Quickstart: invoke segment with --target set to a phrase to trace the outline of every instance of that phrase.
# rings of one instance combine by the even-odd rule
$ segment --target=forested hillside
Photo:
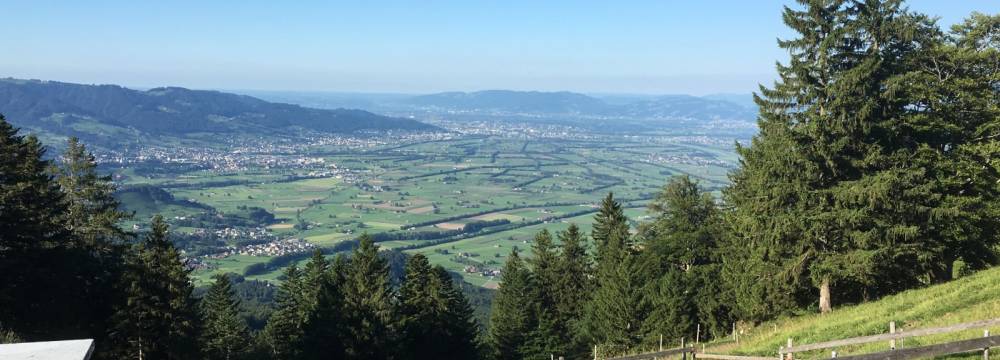
[[[155,88],[143,92],[114,85],[87,85],[35,80],[0,79],[0,108],[9,119],[19,126],[48,131],[59,135],[86,138],[115,132],[128,133],[130,137],[145,136],[181,136],[192,133],[242,133],[254,135],[271,135],[301,129],[320,132],[345,133],[364,130],[435,130],[435,127],[414,120],[387,117],[360,110],[339,109],[331,110],[310,109],[294,105],[268,102],[251,97],[214,91],[192,90],[176,87]]]

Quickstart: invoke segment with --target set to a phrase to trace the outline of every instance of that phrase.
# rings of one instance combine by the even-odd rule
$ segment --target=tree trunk
[[[819,305],[821,313],[829,313],[832,309],[830,287],[830,281],[828,277],[824,277],[819,287],[820,293]]]

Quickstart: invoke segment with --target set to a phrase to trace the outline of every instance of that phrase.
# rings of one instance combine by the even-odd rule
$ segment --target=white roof
[[[7,360],[88,360],[93,350],[93,339],[84,339],[82,340],[52,341],[10,344],[0,344],[0,359]]]

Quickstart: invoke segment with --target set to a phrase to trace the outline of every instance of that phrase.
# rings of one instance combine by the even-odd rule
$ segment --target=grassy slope
[[[1000,268],[993,268],[944,284],[908,291],[873,302],[859,305],[836,308],[832,313],[824,315],[815,314],[795,317],[769,322],[745,331],[739,343],[725,342],[709,348],[708,352],[736,354],[776,355],[778,348],[791,337],[796,345],[860,336],[888,333],[888,323],[893,320],[902,330],[942,326],[1000,317]],[[944,335],[904,339],[898,344],[904,348],[983,336],[983,328]],[[837,349],[839,355],[855,354],[888,350],[888,343],[875,343],[866,345]],[[829,349],[796,356],[802,358],[830,357]],[[991,334],[1000,334],[1000,327],[990,328]]]

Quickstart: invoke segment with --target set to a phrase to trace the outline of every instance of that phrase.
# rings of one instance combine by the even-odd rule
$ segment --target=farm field
[[[598,201],[611,191],[630,208],[627,212],[633,221],[642,221],[644,207],[671,175],[690,174],[707,190],[716,191],[726,184],[728,171],[736,164],[730,148],[701,144],[690,144],[669,139],[621,137],[582,140],[572,139],[534,139],[467,135],[448,140],[429,141],[352,151],[318,148],[304,155],[322,160],[299,169],[259,169],[225,172],[200,169],[160,176],[122,172],[127,185],[157,185],[178,200],[213,208],[217,216],[242,213],[257,207],[274,215],[274,221],[259,226],[279,238],[299,237],[319,247],[330,247],[364,233],[384,234],[380,246],[429,255],[431,261],[463,275],[472,284],[490,286],[490,278],[463,271],[471,264],[484,269],[499,268],[513,247],[530,248],[528,241],[540,230],[560,231],[573,222],[588,230]],[[195,271],[194,277],[204,279],[218,272],[241,272],[245,267],[267,259],[246,259],[239,256],[212,262],[212,269]],[[180,221],[206,210],[160,203],[169,220]],[[157,204],[131,203],[145,214],[157,211]],[[479,230],[464,234],[470,223]],[[184,231],[191,234],[199,230],[185,225]],[[278,270],[260,276],[276,278]],[[419,232],[428,238],[410,236]]]

